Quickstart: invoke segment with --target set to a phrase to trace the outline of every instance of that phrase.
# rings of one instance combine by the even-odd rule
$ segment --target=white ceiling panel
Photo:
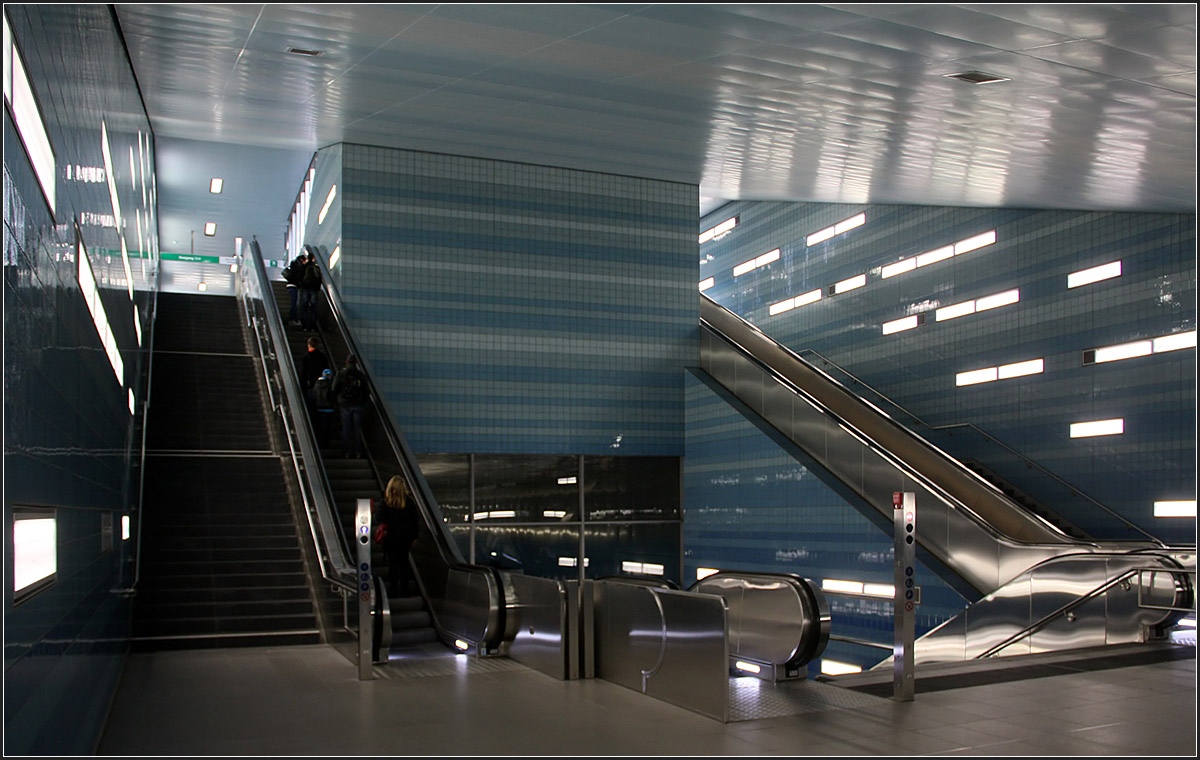
[[[1182,212],[1195,209],[1195,6],[1180,4],[775,4],[597,4],[344,4],[116,5],[155,134],[174,149],[175,166],[223,161],[246,166],[265,179],[245,183],[249,196],[231,188],[226,213],[160,173],[160,198],[174,213],[255,214],[265,229],[281,230],[312,151],[342,141],[537,163],[700,184],[703,212],[733,198]],[[1010,79],[976,86],[945,76],[974,69]],[[289,47],[321,52],[316,56],[295,55]],[[222,231],[244,224],[231,215]],[[207,240],[223,252],[232,242]]]

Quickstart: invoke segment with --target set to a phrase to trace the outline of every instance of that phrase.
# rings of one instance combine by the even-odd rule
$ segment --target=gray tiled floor
[[[1196,755],[1196,677],[1194,645],[1186,659],[1100,670],[1067,670],[1061,675],[917,693],[914,702],[903,703],[818,681],[790,685],[804,691],[803,709],[796,715],[722,723],[602,680],[560,681],[507,660],[473,661],[463,657],[389,664],[374,681],[358,681],[356,667],[330,646],[312,646],[131,654],[98,753],[105,755],[259,755],[700,756],[723,755]]]

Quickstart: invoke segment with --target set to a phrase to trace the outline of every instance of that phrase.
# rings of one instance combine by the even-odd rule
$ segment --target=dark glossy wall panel
[[[146,355],[141,343],[149,338],[154,279],[153,138],[109,6],[53,5],[6,5],[5,11],[35,95],[55,157],[55,203],[49,207],[8,108],[4,112],[4,319],[5,363],[4,430],[6,536],[14,507],[33,506],[54,509],[57,520],[57,572],[53,584],[14,605],[12,563],[5,567],[5,750],[15,754],[90,754],[94,749],[128,646],[129,604],[113,591],[130,583],[130,543],[119,540],[120,518],[135,507],[141,402],[146,396]],[[123,367],[120,379],[113,369],[78,282],[77,235],[82,238]],[[122,256],[103,155],[102,123],[107,134],[129,265]],[[110,518],[119,535],[110,549],[102,538],[102,527]]]
[[[1099,538],[1139,538],[1145,531],[1168,541],[1194,542],[1195,518],[1154,518],[1154,501],[1195,499],[1195,347],[1091,366],[1082,361],[1086,350],[1195,330],[1195,215],[1042,210],[777,203],[734,203],[703,219],[701,231],[736,215],[740,222],[725,236],[701,246],[700,278],[714,278],[707,294],[844,381],[852,375],[864,384],[855,388],[878,404],[896,403],[921,422],[889,405],[888,409],[955,456],[976,459],[1017,488],[1060,511],[1069,520]],[[1035,360],[1043,360],[1042,373],[965,386],[955,384],[959,373]],[[910,270],[885,277],[890,267],[994,230],[995,241],[941,260],[929,255]],[[1016,290],[1018,301],[951,319],[936,318],[941,308]],[[1122,262],[1121,276],[1074,288],[1067,287],[1068,274],[1115,261]],[[1123,435],[1071,438],[1071,423],[1123,418]],[[864,213],[864,223],[809,246],[807,236]],[[920,327],[884,335],[883,324],[919,314],[926,319]],[[818,290],[818,301],[773,314],[772,305]],[[734,268],[778,248],[778,259],[735,276]],[[861,274],[864,286],[833,294],[830,287]]]

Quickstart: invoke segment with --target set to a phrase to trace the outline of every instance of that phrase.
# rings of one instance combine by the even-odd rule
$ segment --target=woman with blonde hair
[[[419,510],[413,502],[405,479],[398,475],[392,477],[386,486],[381,521],[387,525],[384,541],[384,548],[388,564],[388,593],[393,596],[416,594],[415,581],[409,562],[410,549],[419,534]]]

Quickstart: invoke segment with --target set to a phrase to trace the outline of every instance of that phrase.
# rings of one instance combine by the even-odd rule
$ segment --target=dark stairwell
[[[261,370],[246,347],[238,301],[232,297],[173,294],[159,294],[156,320],[151,402],[147,424],[147,459],[144,474],[139,576],[133,612],[133,649],[142,650],[318,643],[322,640],[295,521],[279,456],[274,451],[257,375]]]

